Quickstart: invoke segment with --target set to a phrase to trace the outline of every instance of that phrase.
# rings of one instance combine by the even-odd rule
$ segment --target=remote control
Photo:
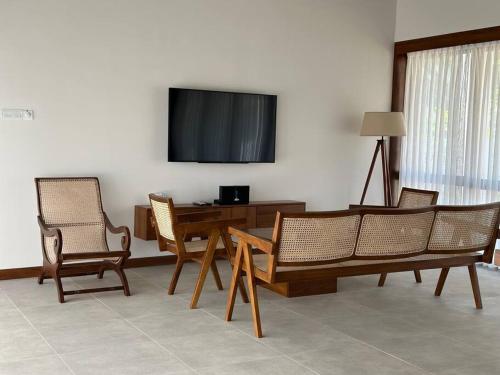
[[[196,201],[192,203],[197,206],[209,206],[212,204],[206,201]]]

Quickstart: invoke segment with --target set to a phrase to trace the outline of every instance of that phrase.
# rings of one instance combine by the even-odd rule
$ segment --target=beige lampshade
[[[362,126],[360,134],[362,136],[405,136],[406,134],[405,120],[402,112],[365,112]]]

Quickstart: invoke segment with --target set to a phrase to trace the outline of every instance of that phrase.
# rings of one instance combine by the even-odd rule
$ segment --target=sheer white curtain
[[[411,187],[435,190],[440,191],[439,202],[443,204],[473,204],[500,200],[500,42],[492,42],[418,52],[408,54],[405,100],[405,115],[407,123],[407,136],[402,138],[402,148],[400,172],[400,185]]]

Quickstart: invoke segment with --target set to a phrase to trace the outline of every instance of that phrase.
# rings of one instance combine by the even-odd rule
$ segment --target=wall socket
[[[1,110],[1,119],[4,120],[33,120],[34,118],[34,114],[33,110],[27,109],[16,109],[6,108]]]

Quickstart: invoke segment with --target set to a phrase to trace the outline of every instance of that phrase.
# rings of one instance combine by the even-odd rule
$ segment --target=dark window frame
[[[394,46],[393,79],[392,84],[392,92],[391,111],[404,112],[404,100],[407,62],[407,54],[411,52],[451,47],[462,45],[488,42],[500,40],[500,26],[491,27],[441,35],[429,37],[396,42]],[[390,137],[389,158],[389,172],[392,190],[396,191],[399,178],[401,150],[401,137]],[[393,200],[398,195],[393,194]]]

